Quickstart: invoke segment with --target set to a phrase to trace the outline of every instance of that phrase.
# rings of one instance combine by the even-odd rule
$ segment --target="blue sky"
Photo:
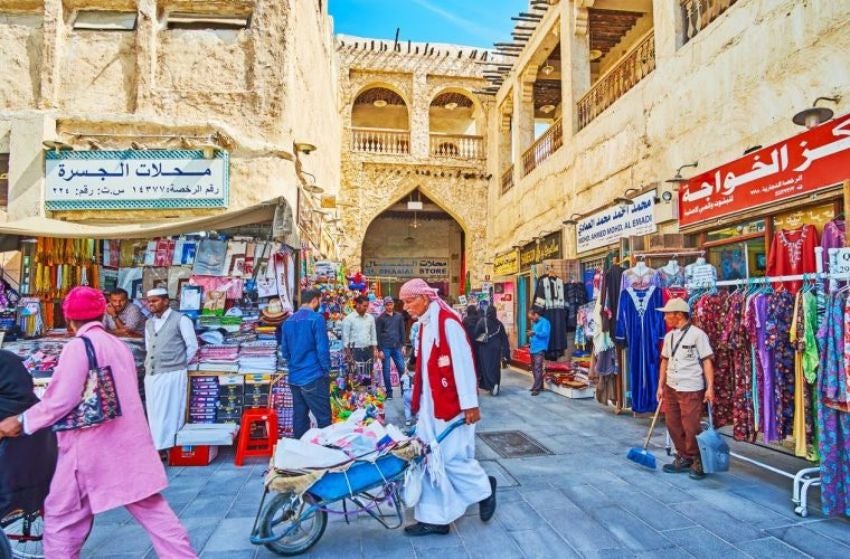
[[[400,40],[417,42],[450,43],[489,48],[496,41],[509,41],[513,22],[510,17],[527,9],[528,0],[329,0],[329,10],[334,19],[335,32],[339,33],[384,39],[394,39],[396,28],[400,27]]]

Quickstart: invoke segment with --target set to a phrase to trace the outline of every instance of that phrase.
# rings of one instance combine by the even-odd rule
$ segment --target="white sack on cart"
[[[280,470],[295,471],[308,469],[329,468],[347,462],[349,458],[346,453],[340,450],[328,448],[302,440],[284,438],[279,440],[276,446],[274,458],[274,467]]]

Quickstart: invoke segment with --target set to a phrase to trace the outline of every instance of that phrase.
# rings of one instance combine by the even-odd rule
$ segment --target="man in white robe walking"
[[[145,330],[146,356],[146,372],[144,381],[146,410],[155,446],[161,453],[175,445],[176,434],[185,422],[188,382],[188,365],[198,350],[198,343],[192,322],[188,317],[170,308],[167,289],[157,288],[147,292],[148,305],[153,315],[147,322]]]
[[[406,527],[405,532],[412,536],[448,533],[452,522],[461,517],[470,504],[479,503],[480,518],[486,522],[492,518],[496,507],[496,479],[488,476],[475,458],[475,423],[480,420],[477,392],[477,382],[470,343],[457,314],[438,298],[436,291],[419,278],[403,284],[400,295],[406,310],[421,322],[417,351],[417,371],[414,384],[412,407],[419,415],[415,435],[430,444],[450,425],[462,417],[466,424],[454,430],[439,446],[439,450],[428,460],[420,498],[415,508],[416,523]]]

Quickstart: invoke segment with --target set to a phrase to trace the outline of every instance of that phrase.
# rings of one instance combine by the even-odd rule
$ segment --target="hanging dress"
[[[663,316],[657,309],[662,306],[661,290],[654,286],[643,289],[626,288],[620,295],[615,341],[627,344],[627,359],[631,388],[632,410],[637,413],[654,412],[657,405],[656,395],[660,352],[660,343],[664,334]]]
[[[773,237],[768,255],[767,276],[797,275],[816,272],[815,247],[819,246],[816,228],[812,225],[804,225],[798,229],[777,231]],[[794,281],[775,286],[777,290],[783,285],[793,293],[797,292],[802,285],[802,281]]]
[[[775,431],[776,437],[779,441],[791,435],[793,430],[795,381],[794,362],[794,350],[789,339],[793,322],[793,315],[794,295],[784,289],[767,296],[767,347],[772,351],[773,363],[773,395]]]
[[[745,317],[746,295],[742,292],[737,292],[730,295],[727,302],[727,311],[724,322],[723,343],[728,348],[733,381],[733,436],[735,440],[753,442],[756,437],[756,432],[753,399],[752,395],[753,365],[751,355],[751,350]]]
[[[694,324],[707,334],[711,346],[714,351],[713,363],[714,375],[715,400],[713,411],[714,427],[720,427],[733,423],[733,415],[734,383],[731,368],[729,352],[726,345],[723,341],[723,335],[725,323],[724,317],[727,312],[727,301],[728,295],[724,293],[712,293],[700,297],[693,309],[692,315]]]

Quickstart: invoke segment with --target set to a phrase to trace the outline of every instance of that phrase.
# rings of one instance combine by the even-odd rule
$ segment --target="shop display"
[[[816,228],[812,225],[804,225],[798,229],[788,230],[783,229],[774,233],[768,254],[767,276],[798,275],[806,273],[813,273],[817,271],[817,267],[815,255],[815,249],[820,243]],[[800,281],[789,282],[785,287],[795,293],[802,286]]]

